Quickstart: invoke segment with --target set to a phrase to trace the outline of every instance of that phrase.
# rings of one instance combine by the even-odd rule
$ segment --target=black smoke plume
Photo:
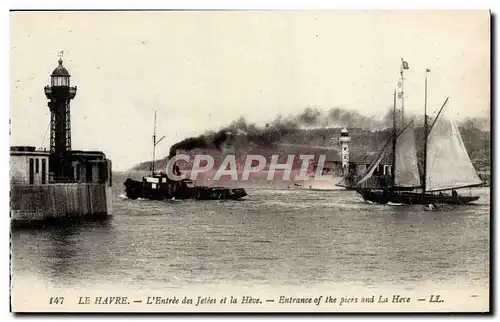
[[[202,149],[215,149],[220,150],[224,144],[231,144],[232,139],[237,135],[244,136],[247,142],[255,143],[260,146],[269,146],[278,141],[282,136],[293,133],[300,128],[298,124],[291,120],[282,119],[279,115],[273,122],[267,123],[264,127],[260,127],[255,124],[248,123],[244,118],[240,118],[229,125],[216,132],[211,132],[195,137],[191,137],[183,140],[173,145],[170,149],[169,158],[173,157],[177,152],[177,150],[192,150],[197,148]]]
[[[392,107],[388,108],[387,112],[380,117],[371,117],[362,115],[356,111],[351,111],[338,107],[327,110],[321,110],[315,107],[308,107],[302,112],[298,114],[285,117],[278,115],[273,121],[261,126],[252,123],[248,123],[243,117],[236,120],[227,126],[215,132],[208,132],[202,135],[185,139],[173,145],[170,149],[169,154],[169,158],[173,157],[179,149],[187,151],[195,149],[215,149],[220,150],[225,145],[231,145],[236,136],[244,136],[245,142],[252,143],[262,147],[269,147],[278,142],[284,136],[292,134],[301,129],[314,128],[332,128],[336,127],[357,128],[374,131],[392,127],[393,111]],[[401,116],[399,109],[396,115],[398,122]],[[416,116],[414,115],[408,115],[407,120]]]

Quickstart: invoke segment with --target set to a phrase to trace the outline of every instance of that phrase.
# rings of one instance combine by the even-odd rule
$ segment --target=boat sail
[[[413,120],[396,139],[396,145],[394,151],[395,155],[394,174],[394,185],[400,187],[421,187],[417,158]]]
[[[417,158],[414,130],[414,124],[412,120],[395,139],[395,145],[393,153],[395,154],[393,167],[394,171],[394,179],[393,186],[398,187],[410,188],[411,187],[421,187]],[[376,159],[372,162],[356,184],[358,187],[372,177],[374,172],[385,157],[390,154],[391,140],[388,140]]]
[[[440,114],[433,125],[428,135],[427,146],[426,175],[426,184],[425,191],[430,192],[455,189],[480,185],[482,182],[477,173],[472,163],[466,150],[456,123],[449,117],[449,110],[446,103]]]
[[[369,166],[361,177],[356,184],[356,186],[359,186],[364,183],[370,178],[372,177],[374,172],[378,167],[381,162],[384,158],[389,152],[390,144],[390,139],[385,145],[377,157]]]

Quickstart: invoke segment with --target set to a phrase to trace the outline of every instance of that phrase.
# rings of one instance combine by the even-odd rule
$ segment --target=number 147
[[[49,301],[49,304],[63,304],[64,298],[65,297],[51,297]]]

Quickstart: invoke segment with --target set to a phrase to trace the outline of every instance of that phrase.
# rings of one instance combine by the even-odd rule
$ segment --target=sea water
[[[489,188],[472,188],[471,193],[480,195],[480,199],[473,204],[465,206],[452,206],[435,211],[428,211],[422,206],[398,206],[367,204],[353,191],[313,191],[297,189],[250,188],[246,189],[249,195],[243,201],[171,201],[127,200],[118,188],[113,199],[114,215],[106,222],[53,227],[42,229],[16,229],[11,232],[12,262],[12,283],[14,287],[29,289],[34,285],[40,285],[48,289],[135,289],[172,290],[209,285],[235,285],[281,287],[328,285],[351,285],[364,288],[391,288],[401,286],[410,289],[428,285],[458,286],[462,289],[478,289],[487,293],[489,282],[490,219]]]

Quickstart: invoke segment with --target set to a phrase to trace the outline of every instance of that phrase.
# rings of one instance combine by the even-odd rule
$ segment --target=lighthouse
[[[63,178],[68,176],[71,170],[67,168],[68,163],[67,154],[71,149],[71,133],[70,110],[70,101],[75,97],[77,90],[76,86],[71,88],[70,83],[70,75],[68,71],[63,65],[62,54],[58,61],[58,66],[55,68],[50,76],[50,85],[44,87],[45,96],[49,99],[48,106],[51,114],[50,125],[50,135],[51,171],[56,178]]]
[[[347,175],[349,171],[349,145],[350,139],[348,131],[345,127],[341,131],[339,143],[340,143],[341,151],[340,155],[341,157],[342,172],[343,176]]]
[[[59,155],[72,149],[71,148],[70,101],[76,96],[77,87],[70,87],[70,75],[68,71],[63,65],[62,57],[59,57],[58,65],[51,74],[51,79],[50,86],[45,86],[45,95],[49,100],[48,104],[51,114],[51,122],[50,145],[51,152],[55,153]]]

